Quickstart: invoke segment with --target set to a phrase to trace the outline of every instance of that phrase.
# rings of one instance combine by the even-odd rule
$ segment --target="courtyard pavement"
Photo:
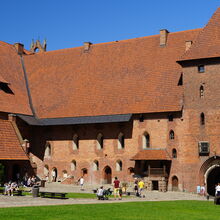
[[[163,201],[186,200],[201,200],[205,201],[206,199],[205,197],[197,195],[198,194],[179,192],[164,192],[166,193],[155,191],[150,192],[146,191],[142,194],[146,197],[140,198],[133,196],[127,196],[120,200],[114,200],[114,198],[109,198],[109,200],[85,199],[72,199],[74,198],[66,199],[61,199],[39,198],[41,197],[34,198],[31,196],[6,196],[0,195],[0,207],[11,207],[32,206],[36,206],[59,205],[82,204],[93,204],[110,203],[121,202],[119,203],[129,202],[152,201]],[[81,191],[79,186],[68,185],[58,184],[47,184],[46,187],[40,188],[40,191],[64,192],[73,192],[92,193],[92,189],[97,188],[96,186],[85,186],[84,191]],[[104,187],[107,188],[109,187]]]

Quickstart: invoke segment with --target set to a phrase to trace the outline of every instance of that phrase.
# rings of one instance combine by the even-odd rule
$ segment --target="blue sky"
[[[29,49],[32,39],[39,39],[42,41],[46,37],[48,45],[48,50],[53,50],[81,46],[85,41],[89,41],[93,43],[98,43],[135,38],[151,35],[158,34],[160,29],[167,29],[171,32],[193,29],[203,27],[208,21],[220,4],[220,0],[34,0],[1,0],[0,17],[0,40],[10,43],[20,42],[24,44],[25,48]]]

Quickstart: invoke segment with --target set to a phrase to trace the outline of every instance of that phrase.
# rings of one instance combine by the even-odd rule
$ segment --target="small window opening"
[[[49,142],[47,142],[45,146],[45,155],[44,153],[45,158],[50,158],[51,156],[51,146]]]
[[[142,142],[144,150],[145,149],[150,147],[150,137],[148,133],[144,133],[142,137]]]
[[[79,149],[79,138],[77,134],[76,133],[73,137],[73,144],[72,142],[73,146],[73,150],[75,150]]]
[[[93,163],[93,171],[98,171],[99,169],[99,163],[96,159]]]
[[[102,134],[98,134],[97,139],[97,149],[103,149],[103,141],[104,143],[103,139],[103,135]]]
[[[204,86],[201,85],[200,88],[200,98],[203,98],[204,96]]]
[[[123,149],[125,145],[125,141],[124,136],[121,132],[118,137],[118,149]]]
[[[172,129],[169,134],[169,139],[173,139],[172,140],[175,138],[174,131]]]
[[[71,171],[75,171],[76,169],[76,161],[74,159],[71,163]]]
[[[200,123],[201,125],[205,125],[205,117],[204,113],[201,113],[200,116]]]
[[[205,71],[205,66],[203,65],[199,65],[198,68],[198,72],[200,73],[204,73]]]
[[[181,75],[178,82],[178,86],[182,86],[183,84],[183,74],[181,74]]]
[[[174,115],[170,114],[168,116],[168,121],[173,121],[173,116]]]
[[[144,120],[144,115],[142,114],[140,114],[139,119],[140,122],[143,122]]]
[[[177,158],[177,152],[175,148],[172,150],[172,156],[173,158]]]
[[[116,171],[122,171],[122,161],[120,160],[119,159],[116,163]]]

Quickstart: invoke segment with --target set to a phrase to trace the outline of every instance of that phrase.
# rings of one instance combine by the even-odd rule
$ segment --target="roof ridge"
[[[128,42],[136,40],[138,40],[150,38],[154,38],[160,36],[160,34],[156,34],[152,35],[139,37],[128,39],[112,41],[107,42],[103,42],[91,45],[92,47],[97,46],[99,46],[111,44],[116,44]],[[73,47],[69,48],[60,49],[48,51],[42,53],[38,53],[28,54],[29,55],[41,55],[50,53],[54,53],[66,51],[80,49],[78,48],[83,48],[83,44],[82,46]],[[190,32],[198,31],[203,28],[198,28],[194,29],[186,30],[174,32],[170,32],[169,35],[185,33]]]

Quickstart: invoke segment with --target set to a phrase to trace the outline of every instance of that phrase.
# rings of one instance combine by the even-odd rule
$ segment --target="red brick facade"
[[[208,193],[213,195],[215,184],[220,181],[220,74],[220,63],[219,52],[211,49],[219,47],[220,37],[219,25],[220,9],[218,9],[205,28],[173,33],[164,30],[158,35],[123,41],[95,45],[87,44],[87,48],[81,47],[48,52],[34,53],[37,44],[31,52],[24,50],[22,44],[10,45],[0,42],[0,53],[8,55],[4,59],[0,57],[0,63],[6,67],[0,74],[0,85],[3,91],[0,100],[3,104],[1,111],[6,113],[15,113],[16,119],[10,115],[11,122],[5,121],[8,127],[12,123],[11,132],[14,136],[13,140],[14,158],[6,158],[9,154],[10,141],[6,142],[2,150],[6,156],[1,160],[9,169],[8,178],[14,178],[14,163],[21,167],[20,171],[22,175],[28,170],[37,174],[38,178],[52,180],[52,171],[55,170],[56,180],[67,184],[74,183],[83,175],[87,183],[95,184],[111,183],[115,175],[123,182],[132,182],[134,177],[143,177],[149,190],[177,190],[195,192],[197,186],[206,184]],[[131,119],[100,122],[101,116],[122,117],[126,115],[131,115]],[[0,124],[0,135],[4,136],[4,125]],[[19,149],[25,152],[17,158]],[[22,162],[16,162],[23,159],[26,165],[22,167]],[[10,60],[11,64],[5,65]]]

